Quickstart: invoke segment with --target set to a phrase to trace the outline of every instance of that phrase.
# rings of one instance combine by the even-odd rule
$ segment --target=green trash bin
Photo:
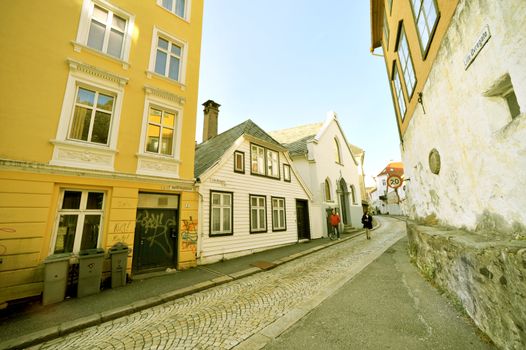
[[[64,300],[66,292],[69,267],[69,260],[72,254],[68,253],[64,253],[62,254],[55,254],[50,256],[44,260],[44,284],[42,300],[42,304],[46,305],[59,302]]]
[[[100,290],[102,272],[104,257],[104,250],[100,248],[95,249],[82,250],[79,254],[79,271],[77,295],[78,297],[82,297],[98,293]]]
[[[126,285],[126,280],[127,260],[129,249],[127,245],[123,243],[119,242],[113,246],[109,249],[109,253],[111,258],[111,288],[115,288],[120,287]]]

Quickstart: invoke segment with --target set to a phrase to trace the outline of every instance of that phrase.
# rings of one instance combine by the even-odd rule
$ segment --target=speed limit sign
[[[390,187],[395,189],[401,186],[402,184],[402,180],[400,176],[396,175],[390,175],[387,180],[387,185]]]

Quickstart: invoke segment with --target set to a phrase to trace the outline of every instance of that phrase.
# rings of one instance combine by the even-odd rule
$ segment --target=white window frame
[[[400,78],[396,64],[393,65],[393,79],[395,97],[397,101],[398,107],[399,112],[401,120],[403,121],[405,117],[406,107],[404,93],[403,94]]]
[[[283,164],[283,178],[285,182],[291,182],[291,166],[288,164]]]
[[[281,197],[271,197],[272,217],[272,231],[284,231],[287,229],[286,224],[286,205],[285,198]],[[281,223],[280,217],[280,213],[283,213],[283,220]],[[283,204],[281,206],[275,206],[275,202]],[[275,214],[277,219],[275,221]]]
[[[172,9],[169,9],[163,6],[162,0],[157,0],[157,3],[160,7],[169,12],[177,17],[189,22],[191,13],[190,11],[191,9],[191,4],[192,0],[185,0],[185,3],[184,16],[179,16],[175,11],[176,4],[176,0],[173,0],[173,4]]]
[[[266,200],[266,196],[258,195],[249,195],[249,211],[250,229],[250,233],[258,233],[267,232],[267,223]],[[256,219],[257,223],[255,228],[252,224],[253,213],[254,209],[256,212]],[[255,206],[252,205],[252,199],[257,199],[257,205]],[[263,198],[263,206],[259,205],[259,200]],[[260,221],[261,217],[263,217],[263,222]],[[260,214],[263,213],[263,215]]]
[[[137,154],[138,161],[137,166],[137,173],[144,175],[178,178],[179,174],[182,134],[183,112],[183,107],[184,99],[167,91],[149,87],[145,87],[145,98],[141,133],[141,137]],[[149,113],[151,107],[174,113],[176,117],[174,133],[173,150],[172,155],[158,154],[146,151],[146,141],[148,125]]]
[[[216,191],[212,190],[210,192],[210,219],[209,236],[216,236],[233,235],[233,192]],[[213,209],[219,209],[220,213],[219,218],[220,222],[219,223],[220,231],[213,231],[214,223]],[[224,212],[226,209],[230,210],[230,225],[229,229],[225,230],[224,227]],[[220,204],[213,205],[213,198],[214,194],[220,196]],[[228,205],[224,203],[224,197],[226,196],[230,198],[229,204]]]
[[[251,144],[251,174],[261,175],[265,176],[266,174],[265,159],[265,148],[261,146],[255,144]],[[254,165],[256,165],[256,168],[254,168]]]
[[[188,51],[188,44],[184,41],[169,33],[157,27],[154,27],[153,31],[151,47],[149,67],[147,72],[147,76],[150,80],[154,76],[183,86],[185,85],[186,77],[186,71]],[[179,79],[177,80],[171,78],[167,75],[163,75],[155,72],[156,56],[157,58],[158,39],[160,36],[165,40],[169,41],[170,45],[174,43],[181,47],[181,52],[179,68]],[[167,58],[167,66],[170,60]]]
[[[83,3],[80,17],[76,40],[73,44],[74,44],[75,51],[79,52],[83,49],[92,50],[106,57],[120,61],[123,63],[124,68],[128,68],[128,64],[134,26],[135,17],[134,15],[119,8],[104,0],[84,0]],[[95,5],[121,17],[127,21],[125,29],[121,53],[120,57],[113,56],[104,51],[100,51],[87,45],[92,16]],[[107,48],[107,39],[105,39],[106,45]]]
[[[99,231],[97,241],[97,248],[100,248],[102,244],[102,236],[104,225],[104,214],[107,197],[107,192],[103,190],[91,189],[65,188],[61,188],[60,191],[58,206],[56,213],[55,223],[51,243],[49,249],[49,255],[53,255],[55,250],[56,240],[57,242],[59,224],[61,215],[78,215],[78,218],[74,242],[72,254],[77,254],[80,252],[80,247],[82,239],[83,228],[86,215],[100,215]],[[64,196],[66,191],[82,192],[80,205],[80,209],[62,209]],[[86,205],[89,192],[98,193],[102,193],[104,197],[101,209],[87,209]]]
[[[439,18],[438,6],[435,0],[427,0],[431,1],[434,12],[435,19],[431,24],[429,20],[430,13],[428,13],[424,5],[425,0],[411,0],[411,4],[414,16],[415,21],[415,25],[417,30],[422,52],[422,56],[425,57],[430,44],[434,29]],[[427,40],[424,43],[423,39],[423,35],[422,31],[425,31],[425,35],[427,36]],[[423,27],[420,26],[419,23],[423,23]]]
[[[413,63],[409,46],[403,25],[402,24],[397,51],[401,70],[403,74],[404,80],[405,85],[408,96],[408,100],[410,100],[413,94],[417,82]]]
[[[59,123],[55,139],[49,141],[54,144],[54,152],[50,164],[54,165],[78,167],[92,169],[113,171],[115,154],[117,150],[118,133],[124,93],[124,87],[127,83],[127,79],[72,60],[68,60],[70,71],[66,86]],[[76,97],[78,87],[84,87],[115,96],[113,113],[108,136],[108,141],[106,145],[71,139],[69,137],[69,131],[75,109]]]
[[[273,150],[267,149],[266,150],[266,165],[267,163],[266,170],[267,174],[266,175],[273,178],[280,178],[279,159],[279,152]]]
[[[234,160],[233,158],[234,164],[234,172],[239,173],[245,173],[245,153],[241,151],[234,151]],[[239,158],[241,166],[242,167],[239,167],[237,166],[238,162],[238,158]]]

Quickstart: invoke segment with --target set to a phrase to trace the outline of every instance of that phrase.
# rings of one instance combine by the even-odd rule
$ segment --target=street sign
[[[402,180],[400,176],[396,175],[393,174],[388,177],[387,182],[388,187],[395,189],[401,186],[402,184]]]

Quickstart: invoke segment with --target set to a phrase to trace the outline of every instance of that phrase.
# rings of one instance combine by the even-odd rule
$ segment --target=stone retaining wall
[[[444,228],[424,226],[408,222],[407,227],[410,254],[420,270],[440,287],[457,296],[465,309],[480,329],[489,336],[500,349],[526,349],[526,240],[499,240],[495,237],[458,230],[449,230]]]

